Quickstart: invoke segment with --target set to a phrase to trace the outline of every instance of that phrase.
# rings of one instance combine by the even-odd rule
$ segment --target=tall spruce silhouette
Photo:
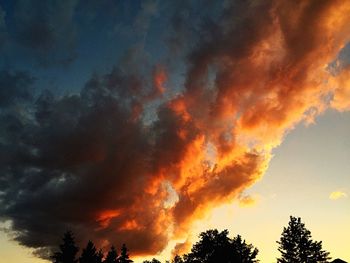
[[[129,263],[133,262],[129,257],[128,250],[125,244],[123,244],[121,248],[121,254],[119,258],[118,257],[119,263]]]
[[[104,261],[102,262],[105,263],[118,263],[118,255],[117,251],[113,245],[108,252]]]
[[[281,235],[280,241],[276,241],[279,245],[278,251],[281,253],[281,257],[277,259],[278,263],[322,263],[329,262],[330,258],[328,252],[322,250],[322,241],[313,241],[312,238],[311,233],[307,228],[306,230],[305,224],[301,222],[301,217],[296,217],[290,216],[290,220],[288,224],[288,227],[284,227],[283,231]]]
[[[103,256],[101,251],[97,252],[96,248],[93,243],[92,241],[88,241],[87,245],[83,250],[80,258],[79,259],[79,263],[100,263],[102,262],[102,258]]]
[[[246,243],[239,235],[231,240],[228,236],[228,231],[226,230],[220,232],[216,230],[209,230],[200,234],[200,241],[194,244],[189,254],[184,255],[184,263],[233,263],[231,262],[239,263],[254,263],[259,261],[256,258],[258,250],[251,245]]]
[[[54,254],[51,258],[52,258],[54,263],[75,263],[77,262],[76,258],[77,252],[78,254],[79,249],[75,244],[74,237],[72,233],[73,232],[67,231],[64,235],[63,239],[63,243],[58,247],[60,247],[60,251],[55,253]]]

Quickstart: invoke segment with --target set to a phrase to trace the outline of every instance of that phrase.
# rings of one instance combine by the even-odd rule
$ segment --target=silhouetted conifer
[[[79,249],[75,244],[74,237],[72,233],[73,232],[67,231],[64,235],[63,239],[63,243],[58,247],[60,247],[60,251],[55,253],[52,257],[54,263],[75,263],[77,262],[76,257],[76,255],[79,250]]]
[[[81,256],[79,259],[79,263],[101,263],[103,255],[102,256],[102,251],[101,253],[97,252],[97,251],[92,241],[88,241],[86,248],[83,249]]]
[[[105,263],[118,263],[118,254],[114,246],[112,246],[108,252],[106,257],[104,261],[102,262]]]
[[[301,222],[301,218],[291,216],[289,222],[288,227],[284,227],[280,241],[276,241],[279,245],[278,251],[281,253],[281,257],[277,259],[277,262],[282,263],[323,263],[328,262],[330,258],[328,252],[322,250],[322,241],[317,242],[311,239],[311,233],[307,228],[306,230],[305,224]]]
[[[121,254],[119,258],[118,259],[119,263],[129,263],[133,262],[129,257],[128,250],[125,244],[123,244],[121,250]]]

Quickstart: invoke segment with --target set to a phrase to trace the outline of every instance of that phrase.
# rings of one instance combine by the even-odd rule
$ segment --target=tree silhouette
[[[184,263],[184,262],[181,256],[177,255],[175,255],[174,260],[173,258],[172,263]]]
[[[79,263],[101,263],[102,261],[102,256],[103,258],[102,252],[97,252],[97,251],[92,241],[88,241],[86,248],[83,249],[81,256],[79,259]]]
[[[97,261],[98,263],[102,263],[104,255],[103,254],[102,249],[100,249],[97,253]]]
[[[143,263],[162,263],[160,261],[154,258],[150,261],[148,260],[143,261]]]
[[[233,240],[228,237],[228,231],[226,230],[220,232],[216,230],[209,230],[200,234],[200,241],[194,244],[189,254],[184,255],[184,263],[231,263],[233,262],[238,263],[251,263],[258,262],[257,258],[258,250],[251,245],[242,240],[240,236],[235,237]]]
[[[252,244],[246,244],[245,240],[242,241],[241,235],[237,235],[237,236],[233,238],[231,242],[231,246],[233,251],[233,254],[237,261],[238,262],[246,263],[255,262],[259,262],[257,261],[259,260],[255,259],[258,253],[258,249],[254,248]]]
[[[75,244],[74,237],[72,233],[73,232],[67,231],[64,235],[63,239],[63,243],[59,246],[60,248],[60,252],[56,252],[51,258],[52,258],[54,263],[76,263],[77,261],[75,257],[79,249]]]
[[[105,263],[118,263],[118,254],[114,246],[112,246],[108,252],[106,257],[104,261],[102,262]]]
[[[129,263],[133,262],[129,257],[128,250],[125,244],[123,244],[121,248],[121,254],[119,258],[118,259],[119,263]]]
[[[278,251],[281,253],[281,257],[277,259],[277,262],[282,263],[321,263],[328,262],[330,258],[328,252],[322,250],[322,241],[317,242],[311,239],[311,233],[307,228],[306,230],[305,224],[301,222],[301,217],[296,217],[290,216],[290,220],[288,224],[288,227],[284,227],[283,231],[281,235],[280,241],[276,241],[279,245]]]

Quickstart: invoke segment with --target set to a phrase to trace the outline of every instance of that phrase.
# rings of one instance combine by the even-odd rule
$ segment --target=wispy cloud
[[[239,206],[242,207],[251,207],[256,206],[260,199],[260,196],[258,195],[248,195],[241,197],[239,200]]]
[[[342,198],[346,198],[348,197],[347,193],[343,192],[344,191],[336,190],[338,191],[334,191],[330,193],[329,198],[329,199],[333,200],[337,200]]]

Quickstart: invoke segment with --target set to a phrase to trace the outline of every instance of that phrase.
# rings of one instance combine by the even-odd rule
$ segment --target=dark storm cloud
[[[33,84],[34,78],[27,73],[23,72],[16,72],[0,71],[0,108],[7,107],[17,103],[15,102],[19,103],[30,100],[32,97],[31,85]]]
[[[171,54],[186,55],[193,49],[200,39],[200,35],[206,25],[205,22],[209,20],[218,18],[225,7],[224,3],[220,1],[191,1],[181,0],[177,1],[165,2],[166,10],[171,10],[171,14],[169,17],[169,25],[167,33],[165,37],[165,41],[170,50]],[[203,8],[204,5],[207,8]]]
[[[193,38],[193,31],[195,31],[195,24],[191,19],[191,15],[192,17],[194,12],[193,7],[189,1],[175,1],[171,4],[173,4],[172,9],[175,10],[173,14],[170,19],[170,27],[171,31],[167,37],[166,42],[169,46],[172,53],[176,52],[177,53],[181,53],[187,50],[187,45],[192,44],[189,40]]]
[[[140,118],[135,115],[135,105],[141,105],[154,91],[147,89],[147,83],[138,76],[125,74],[116,67],[108,74],[101,76],[95,76],[88,81],[80,94],[57,98],[47,91],[40,95],[32,105],[29,115],[25,118],[19,119],[10,112],[1,114],[1,125],[3,129],[0,146],[1,166],[0,180],[1,202],[0,214],[2,219],[10,219],[16,234],[15,239],[24,245],[37,248],[54,246],[59,236],[67,229],[72,229],[83,240],[91,238],[91,230],[97,231],[92,235],[100,245],[105,240],[119,244],[126,241],[137,253],[155,252],[162,249],[166,243],[167,237],[160,225],[169,226],[158,216],[164,213],[162,204],[155,205],[154,195],[164,196],[166,190],[162,188],[151,194],[145,191],[152,177],[151,172],[155,165],[152,159],[154,139],[150,129],[144,126]],[[12,89],[6,100],[6,106],[15,103],[17,98],[30,97],[26,88],[31,78],[22,73],[12,75],[3,73],[3,83],[10,87],[16,87],[20,84],[20,89]],[[150,79],[149,87],[153,85]],[[115,213],[120,214],[117,218]]]

